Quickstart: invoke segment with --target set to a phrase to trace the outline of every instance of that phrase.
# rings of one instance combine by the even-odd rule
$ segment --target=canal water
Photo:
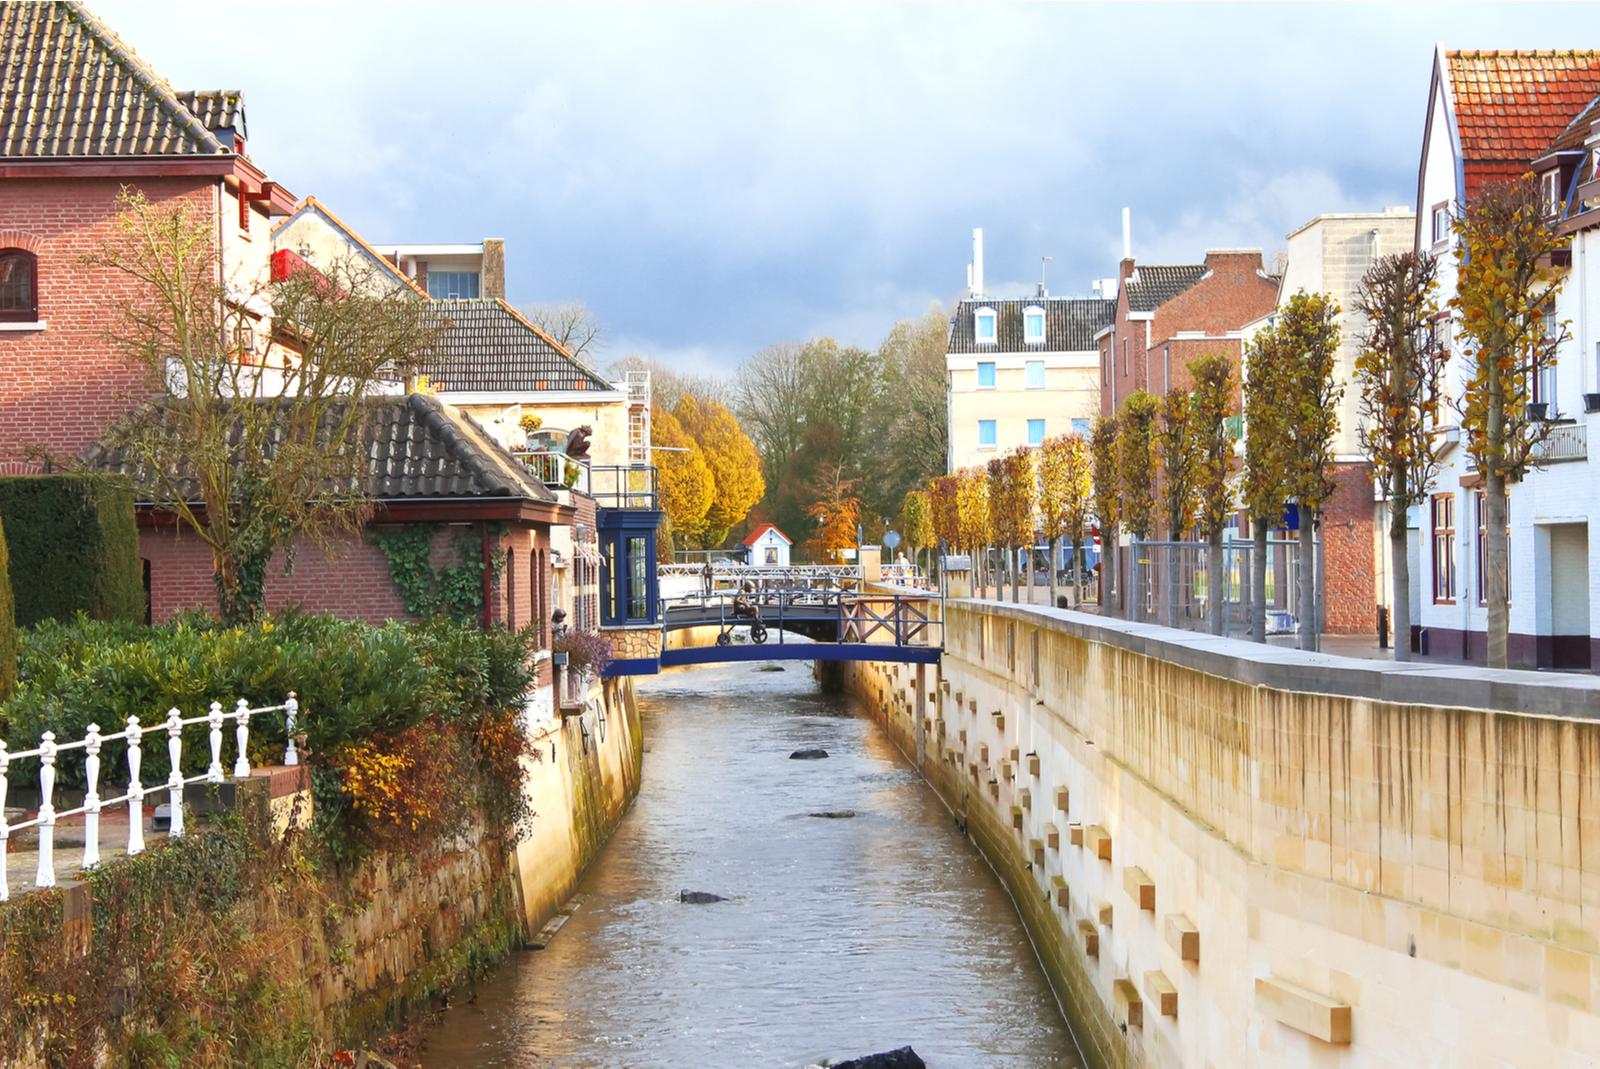
[[[669,673],[639,681],[646,750],[641,794],[579,889],[587,900],[545,951],[518,952],[428,1031],[421,1063],[428,1068],[600,1069],[792,1069],[912,1045],[932,1069],[1077,1069],[1083,1062],[1004,888],[911,765],[851,698],[820,693],[807,663],[725,665]],[[682,890],[709,892],[728,899],[703,906],[680,903]],[[792,750],[825,748],[826,760],[790,760]]]

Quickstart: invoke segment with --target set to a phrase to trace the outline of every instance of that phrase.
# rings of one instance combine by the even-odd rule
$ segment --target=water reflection
[[[780,674],[749,664],[708,667],[641,681],[647,752],[641,796],[579,889],[589,898],[546,951],[515,954],[478,992],[475,1003],[451,1010],[428,1036],[427,1067],[797,1067],[912,1044],[932,1067],[1067,1069],[1082,1063],[1005,891],[932,793],[888,740],[844,698],[818,694],[807,664],[790,662]],[[730,900],[696,907],[678,902],[684,889],[712,892]],[[789,760],[790,752],[811,746],[828,750],[827,760]],[[845,809],[854,817],[827,819],[808,814]]]

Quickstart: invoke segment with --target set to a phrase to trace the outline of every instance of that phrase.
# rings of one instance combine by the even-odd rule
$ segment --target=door
[[[1586,524],[1561,524],[1550,527],[1550,599],[1552,619],[1552,668],[1587,669],[1591,666],[1588,539]]]

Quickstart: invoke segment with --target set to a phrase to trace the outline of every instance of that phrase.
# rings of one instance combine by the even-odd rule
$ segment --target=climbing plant
[[[407,614],[425,619],[439,614],[457,623],[469,623],[479,618],[483,607],[484,563],[480,540],[463,531],[451,541],[457,563],[441,567],[433,564],[432,545],[439,528],[438,524],[412,524],[373,529],[368,539],[383,552],[388,560],[390,575],[401,595],[403,605]],[[491,551],[489,565],[491,582],[500,578],[505,562],[504,550]],[[498,542],[499,528],[493,525],[490,530],[490,542]]]

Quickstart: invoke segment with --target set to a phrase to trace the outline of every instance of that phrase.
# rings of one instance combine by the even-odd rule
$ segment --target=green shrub
[[[80,611],[93,619],[142,621],[145,617],[145,595],[132,488],[127,481],[114,475],[0,476],[0,517],[9,535],[10,575],[18,626],[26,628],[46,619],[69,620]]]
[[[15,619],[13,597],[9,574],[8,551],[3,520],[0,520],[0,702],[8,698],[15,692],[17,680],[18,635]]]
[[[62,741],[80,739],[91,721],[108,733],[121,731],[135,714],[145,729],[142,780],[156,784],[171,771],[164,736],[150,733],[175,706],[186,717],[202,715],[214,700],[228,710],[242,697],[255,706],[279,704],[294,690],[303,710],[298,726],[312,750],[327,753],[342,744],[397,734],[433,715],[446,723],[473,722],[484,711],[521,707],[533,682],[528,664],[535,632],[483,631],[438,620],[380,626],[288,611],[249,628],[226,628],[196,613],[154,627],[78,617],[70,622],[47,621],[21,633],[18,692],[0,707],[0,733],[13,751],[34,746],[43,730],[53,730]],[[279,763],[286,741],[282,717],[272,714],[251,719],[251,763]],[[206,724],[185,728],[182,767],[187,776],[203,771],[211,761]],[[126,779],[126,746],[120,740],[102,748],[103,781],[113,785]],[[58,763],[58,781],[63,787],[83,784],[81,759]],[[13,762],[12,783],[26,782],[32,761]],[[232,766],[232,726],[225,731],[224,764]]]

